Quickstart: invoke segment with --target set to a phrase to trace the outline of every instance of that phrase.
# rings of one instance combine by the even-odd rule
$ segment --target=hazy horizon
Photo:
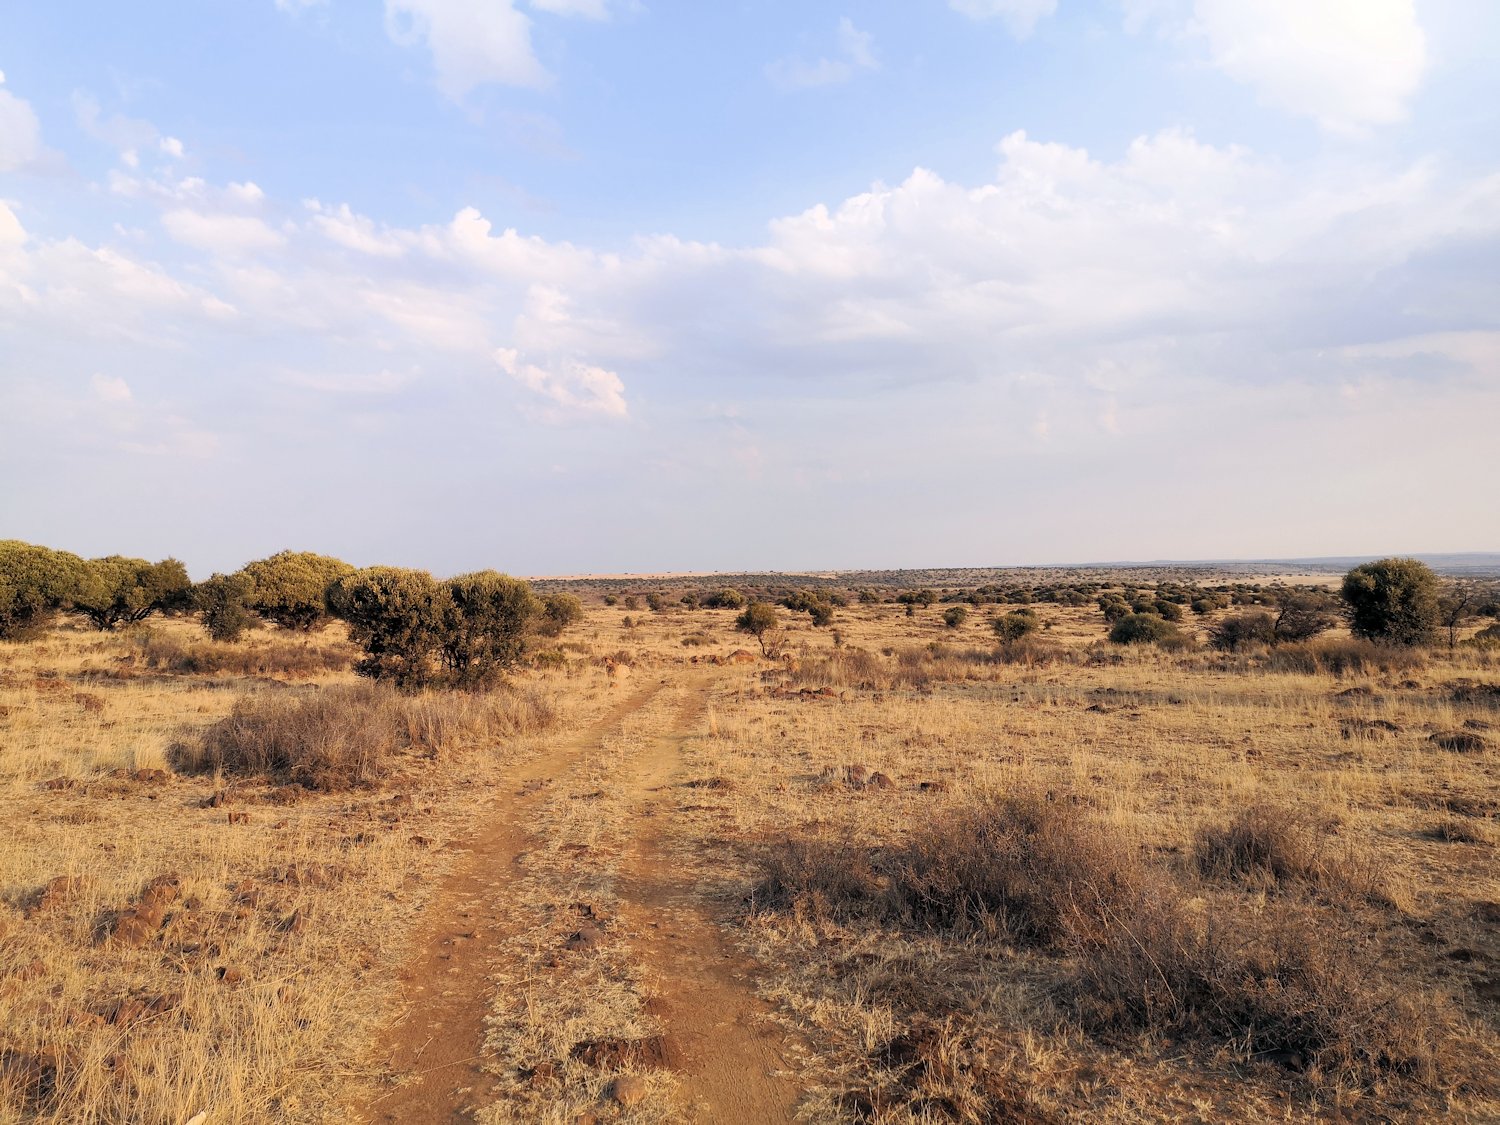
[[[255,0],[225,9],[28,5],[0,19],[0,499],[0,533],[82,553],[181,557],[198,577],[287,547],[454,573],[488,566],[529,575],[1044,565],[1065,561],[1324,558],[1382,542],[1438,554],[1500,544],[1494,448],[1500,409],[1500,8],[1456,0],[939,0],[725,6],[626,0]]]

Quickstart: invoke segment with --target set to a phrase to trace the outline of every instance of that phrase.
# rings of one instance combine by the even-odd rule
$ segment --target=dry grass
[[[1500,809],[1500,660],[1476,648],[1411,657],[1333,637],[1265,655],[1110,646],[1097,609],[1035,605],[1045,631],[998,651],[980,614],[949,630],[938,612],[879,605],[840,609],[833,634],[788,616],[787,660],[704,667],[742,644],[728,611],[632,612],[598,606],[524,685],[559,715],[545,734],[517,695],[495,715],[362,698],[338,659],[294,654],[230,660],[175,621],[144,642],[57,629],[36,645],[0,647],[0,815],[11,828],[0,860],[0,1119],[177,1122],[208,1109],[210,1122],[346,1120],[373,1028],[397,1008],[390,986],[414,912],[494,793],[507,763],[600,714],[612,699],[665,679],[661,697],[546,791],[506,921],[515,934],[498,966],[490,1051],[502,1092],[485,1121],[675,1120],[672,1075],[640,1058],[617,1061],[649,1077],[649,1099],[626,1113],[598,1105],[612,1070],[573,1053],[580,1042],[648,1041],[671,1024],[652,1008],[652,979],[614,914],[640,812],[621,792],[645,741],[670,726],[688,674],[713,677],[705,728],[680,748],[683,775],[702,782],[653,823],[698,901],[720,908],[792,1042],[806,1120],[896,1122],[1243,1120],[1479,1121],[1500,1119],[1500,881],[1493,848]],[[163,874],[180,882],[156,932],[130,947],[107,937]],[[331,769],[335,791],[287,791],[286,781],[319,782],[305,750],[344,725],[365,731],[330,760],[375,763]],[[157,776],[174,744],[206,748],[240,705],[215,773]],[[604,940],[585,957],[565,948],[584,922],[597,923]],[[312,651],[346,651],[332,633],[309,641]],[[300,640],[262,633],[245,650]]]

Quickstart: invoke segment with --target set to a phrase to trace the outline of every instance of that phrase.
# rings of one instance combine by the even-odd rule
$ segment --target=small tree
[[[1272,602],[1277,610],[1273,623],[1275,642],[1297,642],[1309,640],[1331,628],[1336,622],[1337,602],[1330,595],[1314,590],[1281,589],[1274,592]]]
[[[192,585],[185,568],[180,561],[170,558],[154,563],[141,559],[111,556],[85,563],[80,585],[72,600],[72,608],[85,615],[96,628],[102,631],[114,630],[119,625],[140,622],[155,613],[182,610],[190,606]]]
[[[701,604],[706,608],[743,609],[747,604],[747,599],[740,591],[730,588],[726,588],[715,592],[703,598]]]
[[[232,642],[238,640],[245,631],[255,626],[256,620],[248,605],[253,585],[243,571],[228,575],[216,573],[193,588],[192,599],[193,606],[200,614],[203,625],[210,637],[217,641]]]
[[[1440,595],[1438,602],[1438,622],[1446,631],[1450,650],[1456,647],[1458,631],[1475,615],[1474,611],[1479,601],[1477,593],[1473,586],[1463,583],[1455,583]]]
[[[442,584],[448,595],[442,605],[441,659],[452,685],[470,690],[491,687],[502,673],[521,658],[529,625],[542,608],[526,582],[491,570],[455,577]]]
[[[943,614],[943,619],[945,626],[951,629],[956,629],[963,625],[968,615],[967,607],[960,605],[955,605],[946,609]]]
[[[439,584],[425,571],[388,567],[374,567],[356,571],[337,580],[329,589],[327,599],[328,610],[348,624],[351,639],[363,647],[366,655],[355,664],[356,673],[373,679],[390,681],[403,690],[417,690],[433,681],[432,662],[445,636],[446,615],[452,599],[448,588]]]
[[[751,602],[738,617],[735,622],[737,630],[755,635],[764,656],[771,656],[772,642],[778,629],[778,619],[774,606],[760,602]]]
[[[20,640],[32,637],[51,624],[59,611],[69,606],[79,590],[86,567],[84,560],[75,555],[14,540],[2,540],[0,544],[0,640]]]
[[[1417,560],[1408,558],[1387,558],[1352,568],[1344,578],[1341,593],[1347,606],[1351,631],[1355,636],[1395,645],[1415,645],[1429,643],[1433,638],[1439,615],[1437,578],[1429,567]]]
[[[253,610],[282,628],[307,632],[322,626],[327,620],[326,594],[332,583],[354,572],[354,568],[341,560],[308,552],[283,551],[267,558],[251,562],[242,571],[252,582],[250,605]]]

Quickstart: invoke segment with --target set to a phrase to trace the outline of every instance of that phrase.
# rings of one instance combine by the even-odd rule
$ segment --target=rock
[[[844,779],[850,786],[863,787],[869,780],[871,772],[868,767],[862,764],[853,764],[844,766]]]
[[[157,915],[155,920],[137,911],[130,911],[117,918],[109,934],[109,939],[112,943],[128,947],[136,947],[146,944],[160,928],[161,916]]]
[[[47,912],[60,908],[82,887],[82,879],[66,876],[58,876],[49,881],[37,894],[31,906],[25,913],[28,918],[36,914]]]
[[[165,784],[171,779],[167,771],[160,769],[152,768],[150,769],[137,769],[131,775],[131,779],[138,783],[149,784]]]
[[[157,876],[143,888],[140,898],[140,905],[163,908],[177,901],[181,893],[181,877],[174,873]]]
[[[606,1097],[625,1108],[640,1104],[647,1097],[647,1086],[641,1078],[631,1075],[621,1075],[614,1079],[607,1088]]]
[[[45,1050],[30,1053],[0,1047],[0,1077],[26,1102],[39,1105],[49,1100],[56,1091],[59,1068],[58,1060],[55,1053]]]
[[[945,780],[940,779],[936,780],[923,781],[918,785],[918,789],[923,792],[940,793],[948,792],[950,788],[949,783]]]
[[[78,786],[78,780],[71,778],[58,776],[47,780],[41,783],[41,787],[46,790],[53,791],[59,791],[72,789]]]
[[[227,822],[229,825],[242,824],[249,824],[250,820],[250,814],[246,811],[231,811],[227,813]]]
[[[246,978],[245,970],[233,965],[223,965],[216,970],[216,975],[219,981],[228,986],[234,986],[243,983]]]
[[[884,790],[891,790],[896,788],[896,784],[889,776],[882,772],[876,772],[870,778],[868,782],[868,786]]]
[[[299,935],[305,932],[309,924],[309,919],[305,911],[298,909],[280,922],[280,929],[287,934]]]
[[[604,937],[603,932],[594,926],[582,926],[565,941],[565,948],[570,951],[583,951],[592,949],[602,944]]]
[[[521,1068],[519,1072],[521,1078],[529,1082],[533,1085],[544,1085],[557,1077],[557,1069],[556,1064],[550,1061],[545,1061],[530,1067]]]
[[[724,662],[730,664],[738,664],[755,663],[757,659],[755,655],[747,650],[741,649],[737,649],[730,653],[724,658]]]
[[[217,790],[210,797],[204,800],[202,807],[218,809],[227,803],[228,799],[228,794],[223,790]]]

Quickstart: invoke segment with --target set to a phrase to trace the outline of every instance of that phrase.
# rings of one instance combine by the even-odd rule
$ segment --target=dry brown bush
[[[789,909],[805,919],[877,922],[964,937],[986,935],[1066,956],[1072,969],[1063,991],[1083,1025],[1098,1034],[1122,1030],[1205,1035],[1306,1073],[1315,1084],[1371,1085],[1391,1075],[1437,1085],[1464,1071],[1453,1030],[1457,1017],[1445,1002],[1386,963],[1375,931],[1349,911],[1283,897],[1256,908],[1236,895],[1197,910],[1194,889],[1142,859],[1139,850],[1077,802],[1047,794],[981,798],[951,807],[895,848],[864,848],[833,840],[791,841],[764,852],[755,902],[758,908]],[[1311,827],[1275,810],[1259,809],[1200,841],[1199,863],[1216,875],[1327,879],[1336,866],[1319,860]]]
[[[265,776],[319,790],[336,791],[369,784],[388,776],[401,756],[411,754],[435,757],[484,738],[516,735],[544,729],[553,721],[551,707],[540,697],[516,692],[407,696],[378,685],[338,685],[310,695],[258,694],[239,699],[230,715],[209,727],[194,743],[177,747],[176,764],[187,771]]]
[[[1420,667],[1425,663],[1425,656],[1419,649],[1381,644],[1356,638],[1325,638],[1315,641],[1282,645],[1273,650],[1266,659],[1265,667],[1272,672],[1287,672],[1311,675],[1322,673],[1338,676],[1400,672]]]
[[[345,645],[274,639],[259,643],[191,642],[171,634],[148,632],[135,645],[134,661],[148,670],[179,675],[210,675],[277,676],[289,678],[309,678],[327,673],[347,670],[355,655],[353,649]]]

